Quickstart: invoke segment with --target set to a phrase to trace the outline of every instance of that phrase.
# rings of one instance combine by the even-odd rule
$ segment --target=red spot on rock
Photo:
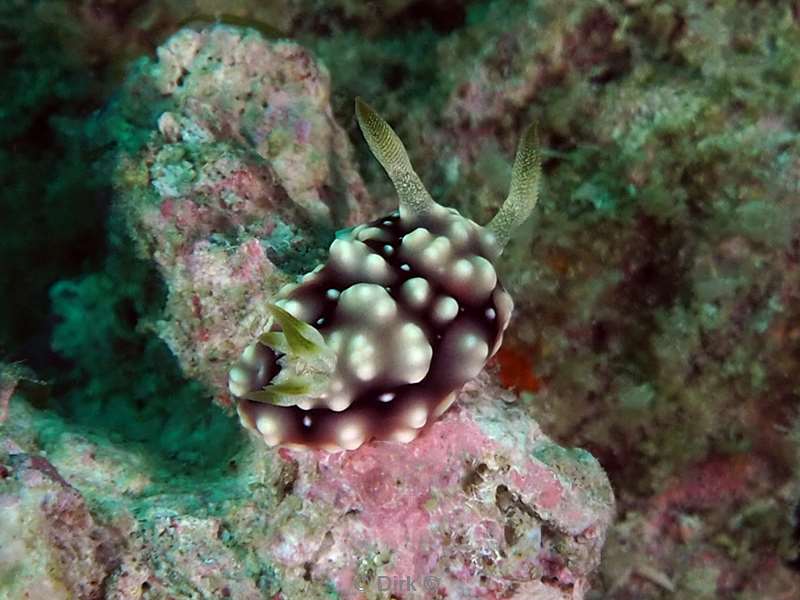
[[[171,219],[174,215],[174,200],[168,199],[161,203],[160,210],[161,216],[167,219]]]
[[[243,244],[237,253],[240,263],[234,272],[234,276],[238,279],[246,281],[250,281],[254,278],[263,276],[265,271],[268,267],[269,262],[266,256],[263,248],[258,240],[254,239]]]
[[[362,501],[377,506],[383,506],[387,504],[392,500],[395,483],[394,479],[382,466],[376,466],[362,475],[359,483]]]
[[[541,388],[541,381],[534,375],[533,362],[529,352],[507,345],[500,348],[494,359],[500,368],[500,380],[504,387],[521,391],[538,392]]]
[[[226,392],[224,392],[217,397],[217,401],[220,406],[224,408],[232,406],[233,404],[231,396]]]
[[[656,508],[655,525],[660,529],[672,522],[673,511],[698,511],[707,510],[730,504],[745,498],[759,471],[767,467],[756,456],[746,454],[712,457],[692,467],[656,498],[655,504]]]
[[[557,249],[553,249],[546,254],[545,259],[545,263],[554,272],[562,276],[567,275],[572,265],[571,257],[567,253]]]
[[[45,478],[69,490],[73,490],[70,485],[60,474],[57,470],[46,458],[35,455],[27,455],[26,467],[29,475],[35,475],[29,479],[34,481],[40,478]]]
[[[192,299],[192,310],[193,314],[196,318],[200,318],[202,314],[202,306],[200,298],[197,294],[193,294]]]
[[[263,258],[264,254],[260,243],[256,240],[252,240],[242,245],[246,253],[250,258],[259,259]]]

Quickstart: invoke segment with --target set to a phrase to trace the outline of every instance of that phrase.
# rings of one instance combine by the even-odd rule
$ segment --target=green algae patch
[[[163,478],[166,482],[184,471],[204,470],[215,465],[225,465],[236,452],[241,440],[236,422],[210,401],[210,395],[200,384],[184,379],[166,345],[154,335],[147,323],[161,304],[163,291],[157,276],[140,261],[124,256],[109,263],[107,270],[77,280],[60,282],[52,290],[54,309],[60,318],[54,330],[53,346],[72,366],[69,379],[52,386],[45,406],[73,426],[114,441],[136,444],[146,451],[153,463],[164,469]],[[42,444],[55,444],[60,433],[56,427],[42,429]]]

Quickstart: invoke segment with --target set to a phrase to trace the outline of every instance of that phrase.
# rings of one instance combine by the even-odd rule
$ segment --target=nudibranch
[[[531,125],[521,139],[513,169],[509,195],[494,218],[484,227],[435,202],[412,167],[404,145],[391,127],[365,102],[356,99],[356,117],[369,147],[392,181],[399,197],[399,211],[340,233],[330,247],[329,259],[299,281],[283,287],[269,306],[270,319],[259,339],[247,347],[229,373],[229,388],[244,426],[258,432],[267,444],[319,448],[330,451],[354,450],[370,439],[409,442],[450,407],[458,390],[478,373],[499,348],[513,308],[512,299],[499,282],[495,264],[514,228],[527,218],[536,203],[541,170],[536,131]]]

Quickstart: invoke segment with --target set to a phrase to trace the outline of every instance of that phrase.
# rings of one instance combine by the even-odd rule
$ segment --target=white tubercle
[[[403,299],[410,307],[418,309],[423,307],[429,302],[431,295],[431,287],[427,280],[421,277],[413,277],[402,284],[400,292]]]
[[[438,299],[434,304],[432,311],[432,315],[437,322],[441,323],[445,323],[452,320],[458,314],[459,306],[456,300],[449,296],[445,296]]]

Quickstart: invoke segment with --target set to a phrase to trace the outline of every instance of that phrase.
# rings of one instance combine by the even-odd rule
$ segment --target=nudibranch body
[[[522,138],[515,162],[509,196],[495,217],[485,228],[434,201],[412,168],[403,144],[391,128],[364,101],[356,100],[356,116],[369,146],[392,180],[399,196],[399,211],[342,233],[331,245],[328,261],[295,283],[282,288],[270,308],[271,318],[261,338],[246,348],[229,375],[229,390],[236,399],[242,424],[258,432],[268,445],[314,447],[333,451],[354,449],[370,439],[410,441],[450,407],[459,388],[476,376],[500,346],[514,304],[498,280],[495,264],[513,229],[527,218],[537,200],[540,166],[535,130],[531,126]]]

